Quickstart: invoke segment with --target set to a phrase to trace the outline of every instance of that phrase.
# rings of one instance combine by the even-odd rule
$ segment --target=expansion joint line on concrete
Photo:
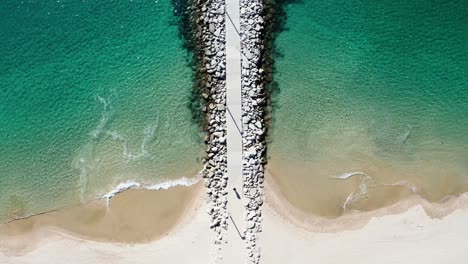
[[[227,110],[229,114],[237,129],[240,135],[241,137],[243,133],[242,132],[242,131],[236,121],[229,108],[230,107],[226,107]]]
[[[227,16],[229,19],[232,25],[236,31],[239,37],[241,36],[241,35],[238,29],[234,23],[230,15],[229,14],[229,13],[226,8],[226,12],[225,10]]]

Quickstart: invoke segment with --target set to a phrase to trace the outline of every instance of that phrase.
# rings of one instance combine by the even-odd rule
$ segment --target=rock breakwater
[[[226,104],[226,58],[225,35],[225,15],[224,0],[211,0],[207,1],[196,1],[192,4],[195,8],[195,15],[191,17],[196,28],[196,36],[198,45],[196,51],[196,57],[198,77],[198,90],[205,103],[202,109],[205,114],[206,120],[206,130],[207,134],[205,138],[207,156],[205,160],[206,164],[206,169],[204,175],[207,194],[208,210],[207,212],[211,218],[210,228],[214,230],[216,235],[214,243],[220,246],[225,241],[228,215],[226,210],[227,206],[227,151]]]
[[[225,0],[173,0],[174,12],[178,18],[179,30],[181,37],[184,41],[184,46],[192,55],[190,63],[194,72],[195,83],[190,105],[195,119],[206,133],[205,140],[206,147],[205,168],[203,174],[206,190],[208,207],[207,212],[211,219],[210,228],[215,231],[214,244],[219,245],[219,250],[222,243],[226,241],[226,235],[228,214],[226,210],[227,206],[227,139],[226,116],[226,58],[225,35]]]
[[[261,208],[263,204],[264,165],[266,162],[266,151],[265,138],[266,134],[265,117],[266,109],[268,101],[266,87],[266,76],[262,64],[265,45],[264,40],[265,27],[264,8],[263,2],[259,0],[240,0],[240,27],[242,47],[241,77],[242,103],[243,148],[243,192],[245,199],[246,218],[247,224],[246,239],[249,261],[251,263],[260,263],[260,249],[257,242],[258,237],[258,233],[262,231],[262,212]]]

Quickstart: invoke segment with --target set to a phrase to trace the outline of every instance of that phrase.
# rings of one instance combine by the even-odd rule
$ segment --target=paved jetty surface
[[[239,0],[226,0],[226,88],[227,92],[226,96],[227,104],[227,155],[228,185],[228,202],[227,209],[230,216],[228,220],[229,226],[227,234],[227,244],[224,246],[222,256],[223,256],[222,263],[237,263],[245,263],[247,252],[245,249],[245,242],[243,239],[245,227],[245,218],[242,189],[242,138],[241,133],[242,129],[241,114],[241,57],[240,36],[238,35],[239,21]]]

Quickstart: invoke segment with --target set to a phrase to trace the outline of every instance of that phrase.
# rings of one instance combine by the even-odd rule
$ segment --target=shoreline
[[[421,169],[393,163],[392,165],[369,162],[369,166],[364,165],[358,169],[353,170],[351,165],[345,164],[341,166],[333,163],[333,159],[321,160],[316,161],[312,164],[295,159],[283,160],[271,156],[266,170],[275,186],[286,200],[296,208],[307,213],[330,219],[354,212],[369,212],[393,206],[401,201],[417,196],[429,203],[441,203],[450,198],[468,192],[468,187],[455,173],[443,175],[438,173],[430,174],[430,168]]]
[[[202,170],[193,177],[186,177],[184,176],[180,178],[168,180],[157,183],[146,183],[138,181],[132,180],[128,180],[120,183],[114,187],[109,191],[97,193],[95,198],[89,200],[74,204],[70,204],[65,206],[52,209],[40,212],[22,216],[11,219],[4,222],[0,222],[0,226],[2,225],[9,224],[16,221],[23,220],[55,212],[67,210],[79,206],[83,206],[87,204],[96,203],[102,200],[107,200],[107,206],[109,206],[110,200],[117,195],[125,191],[132,190],[139,190],[150,191],[167,190],[176,187],[190,187],[199,184],[202,179],[203,175],[203,170],[204,172],[206,164]]]
[[[110,201],[106,198],[97,199],[86,203],[11,221],[0,225],[0,252],[6,255],[22,255],[34,250],[53,238],[54,236],[65,237],[76,240],[99,242],[113,244],[142,244],[158,240],[173,233],[186,223],[200,205],[204,185],[199,181],[191,186],[174,186],[167,189],[150,190],[140,189],[126,189],[114,195]]]
[[[395,259],[399,259],[401,263],[406,263],[406,253],[421,250],[436,250],[439,257],[442,251],[427,241],[421,240],[421,243],[406,243],[401,237],[416,241],[422,237],[433,236],[431,240],[440,243],[449,243],[454,246],[448,248],[447,256],[454,256],[449,253],[458,252],[468,237],[457,233],[468,218],[467,193],[450,202],[451,206],[462,205],[441,218],[428,216],[420,205],[410,203],[400,204],[399,210],[385,210],[367,215],[365,221],[361,218],[357,225],[351,221],[341,221],[341,227],[334,230],[320,230],[321,226],[313,230],[298,225],[276,209],[271,194],[274,190],[268,180],[265,185],[265,204],[263,208],[264,230],[259,245],[262,249],[262,257],[266,263],[282,263],[293,254],[294,258],[288,263],[303,263],[307,260],[326,260],[330,263],[337,263],[358,253],[366,256],[361,263],[373,263],[378,256],[365,254],[368,249],[363,245],[373,245],[377,251],[386,251],[390,243],[397,245],[397,250],[393,252]],[[149,263],[155,258],[168,263],[185,263],[189,261],[196,263],[209,263],[211,256],[217,252],[212,246],[212,237],[206,234],[210,218],[206,211],[209,205],[205,202],[204,185],[198,184],[190,205],[184,211],[178,222],[157,238],[138,243],[98,241],[76,235],[58,228],[47,226],[23,234],[22,239],[30,245],[22,249],[5,249],[0,242],[0,262],[5,263],[49,263],[51,254],[58,260],[70,259],[69,263],[109,263]],[[330,245],[345,245],[336,256],[336,248]],[[180,244],[184,244],[184,254],[180,254]],[[385,243],[372,244],[383,239],[389,241]],[[233,259],[222,263],[234,264]],[[385,230],[382,232],[375,232],[375,230]],[[132,191],[123,191],[124,194]],[[280,240],[285,242],[277,244]]]
[[[464,231],[468,215],[468,211],[466,207],[456,209],[442,218],[431,218],[420,205],[412,205],[402,211],[384,214],[375,214],[367,219],[361,226],[339,230],[324,232],[307,229],[292,222],[272,207],[267,193],[267,201],[264,209],[265,227],[261,245],[264,253],[262,257],[265,263],[304,263],[313,262],[333,264],[346,263],[359,263],[364,264],[381,263],[385,264],[404,263],[415,263],[436,264],[446,262],[457,264],[465,263],[468,256],[465,245],[468,241],[468,233]],[[468,201],[468,195],[465,194],[463,200]],[[281,241],[280,245],[274,241]]]
[[[153,189],[147,186],[122,183],[112,191],[94,200],[78,205],[42,213],[0,224],[0,252],[8,256],[23,255],[38,248],[43,244],[57,236],[79,241],[129,245],[153,243],[166,237],[170,237],[178,230],[182,229],[192,221],[192,217],[201,212],[200,207],[207,206],[204,183],[201,172],[194,178],[183,178],[153,185]],[[277,183],[266,168],[264,188],[265,209],[286,223],[309,233],[323,233],[328,234],[359,230],[364,228],[375,218],[403,215],[416,208],[421,208],[428,218],[442,220],[457,211],[468,211],[468,192],[448,197],[439,202],[431,202],[416,194],[405,198],[392,205],[374,210],[347,213],[338,217],[330,218],[305,212],[296,207],[285,197]],[[142,204],[139,217],[124,217],[128,212],[128,205]],[[108,224],[115,227],[134,225],[128,234],[116,232],[111,228],[96,231]],[[141,218],[161,219],[161,223],[154,225],[155,222],[141,221]],[[85,220],[77,221],[74,217],[78,215]],[[166,217],[161,216],[161,212],[168,213]],[[208,221],[205,228],[209,229]],[[158,207],[154,204],[164,205]]]
[[[271,210],[275,212],[282,218],[293,225],[309,232],[328,233],[334,233],[360,229],[364,227],[374,218],[403,214],[414,208],[418,207],[422,208],[427,216],[431,219],[443,219],[458,210],[468,210],[468,192],[450,196],[438,202],[431,202],[416,194],[406,197],[392,205],[369,211],[359,211],[346,213],[337,217],[331,218],[313,214],[299,209],[289,202],[282,192],[276,181],[271,176],[267,169],[267,175],[265,183],[265,192],[266,206]]]

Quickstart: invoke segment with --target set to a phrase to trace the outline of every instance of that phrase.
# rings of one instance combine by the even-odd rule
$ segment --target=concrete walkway
[[[227,209],[230,216],[228,220],[227,245],[223,247],[222,257],[223,257],[222,263],[245,263],[247,259],[246,243],[243,239],[246,224],[245,222],[244,203],[242,191],[243,187],[242,172],[242,138],[241,133],[242,129],[241,114],[241,54],[240,37],[237,30],[239,29],[239,0],[226,0],[226,85],[227,92],[226,96],[227,104],[227,149],[228,191],[228,202]],[[237,189],[237,194],[233,189]]]

